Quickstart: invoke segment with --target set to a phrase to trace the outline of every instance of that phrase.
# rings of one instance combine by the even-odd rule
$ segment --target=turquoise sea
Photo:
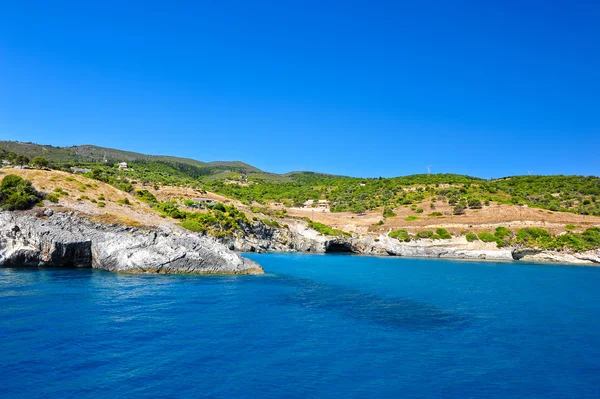
[[[249,256],[263,265],[267,274],[260,276],[207,276],[123,275],[93,270],[0,269],[0,398],[137,398],[210,397],[221,398],[600,398],[600,268],[525,264],[367,257],[343,255],[308,255],[270,254]]]

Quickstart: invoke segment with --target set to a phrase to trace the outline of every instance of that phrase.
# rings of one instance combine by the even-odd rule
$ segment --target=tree
[[[41,157],[35,157],[31,162],[32,166],[36,167],[37,168],[44,168],[48,167],[49,163],[45,158]]]
[[[6,158],[9,162],[14,163],[15,163],[16,157],[17,159],[17,154],[16,154],[13,152],[9,152],[6,154]]]
[[[16,157],[14,163],[22,167],[26,164],[28,164],[30,160],[27,156],[23,155],[19,155],[17,156]]]

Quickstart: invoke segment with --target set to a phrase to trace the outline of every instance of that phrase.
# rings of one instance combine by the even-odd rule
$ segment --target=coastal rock
[[[577,253],[569,253],[531,249],[497,248],[496,243],[469,242],[463,237],[456,237],[446,240],[435,240],[425,239],[407,242],[401,242],[386,235],[360,235],[334,237],[322,235],[301,223],[291,224],[286,228],[273,228],[258,224],[250,229],[241,237],[224,240],[231,249],[246,252],[300,252],[323,253],[342,252],[368,255],[437,258],[475,260],[506,261],[521,260],[519,261],[589,265],[600,264],[600,251],[592,251]]]
[[[40,218],[29,212],[0,212],[0,266],[9,267],[21,266],[94,268],[112,271],[135,273],[189,273],[212,274],[248,274],[263,273],[262,268],[258,264],[231,251],[222,244],[211,238],[180,232],[166,228],[153,231],[144,231],[125,226],[97,224],[71,213],[55,213],[46,219]]]
[[[600,264],[600,251],[596,250],[577,253],[560,252],[526,248],[513,249],[512,254],[514,259],[532,262],[557,263],[579,264],[583,265],[596,264]]]

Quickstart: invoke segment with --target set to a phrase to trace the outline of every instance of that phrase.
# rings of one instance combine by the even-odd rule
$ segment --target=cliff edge
[[[93,268],[116,272],[137,273],[186,273],[209,274],[260,274],[264,271],[256,262],[242,257],[215,240],[210,238],[182,232],[167,228],[159,228],[148,231],[126,226],[100,224],[79,216],[73,212],[60,213],[47,210],[43,212],[39,210],[23,212],[0,212],[0,267],[60,267]]]

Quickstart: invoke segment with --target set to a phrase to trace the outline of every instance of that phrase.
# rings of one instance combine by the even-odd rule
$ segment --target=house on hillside
[[[218,203],[214,200],[209,198],[199,198],[194,200],[199,204],[203,204],[209,206],[213,206],[217,204]]]
[[[121,162],[119,163],[118,164],[118,169],[121,170],[128,170],[128,166],[126,162]]]
[[[72,167],[70,168],[73,173],[79,173],[83,174],[91,172],[91,169],[84,168]]]
[[[211,207],[217,204],[217,202],[212,199],[208,198],[198,198],[193,200],[192,199],[193,203],[185,205],[192,208],[202,208]]]

